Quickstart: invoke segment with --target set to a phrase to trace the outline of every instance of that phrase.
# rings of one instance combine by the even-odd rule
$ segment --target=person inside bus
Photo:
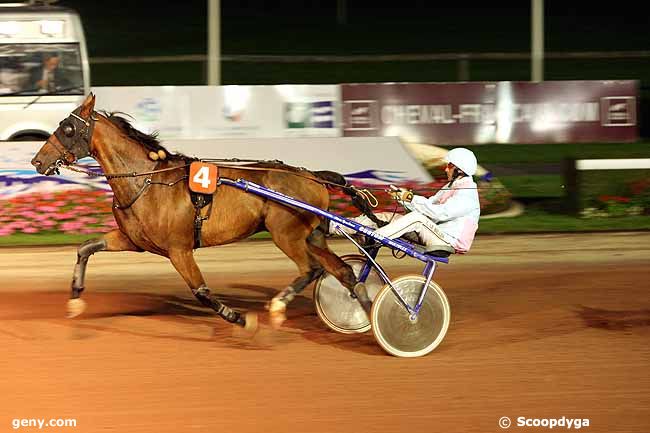
[[[416,240],[430,251],[442,249],[447,251],[451,248],[458,253],[465,253],[469,251],[477,231],[480,214],[480,204],[477,186],[472,177],[477,172],[477,160],[473,152],[465,148],[453,148],[446,156],[445,172],[448,182],[437,193],[430,197],[415,195],[409,190],[395,189],[390,194],[410,212],[403,214],[388,212],[377,213],[377,218],[388,223],[380,228],[364,214],[352,220],[375,229],[377,233],[389,238],[398,238],[405,235],[413,237],[412,231],[418,236]],[[330,234],[336,234],[337,227],[349,234],[357,234],[354,230],[343,227],[330,220],[329,229]]]
[[[44,55],[42,64],[40,67],[34,68],[31,72],[31,88],[35,91],[50,93],[56,93],[58,90],[70,87],[70,83],[67,79],[64,73],[59,67],[61,59],[59,54],[55,53],[49,53]]]
[[[7,56],[5,57],[0,57],[0,94],[19,92],[25,88],[29,76],[28,72],[24,69],[23,65],[19,60],[14,57]]]

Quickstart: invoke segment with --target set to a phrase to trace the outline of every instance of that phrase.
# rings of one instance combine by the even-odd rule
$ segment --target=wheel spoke
[[[393,292],[390,286],[385,286],[376,298],[373,304],[371,319],[372,323],[372,329],[376,339],[382,348],[392,355],[403,357],[423,356],[435,349],[443,339],[448,329],[450,318],[450,309],[448,301],[442,289],[435,282],[430,281],[418,315],[412,315],[401,303]],[[410,305],[415,305],[419,299],[427,279],[418,275],[408,275],[397,278],[392,285],[399,291],[403,299]]]
[[[349,292],[335,277],[325,272],[317,282],[314,293],[314,300],[318,315],[328,327],[338,332],[345,333],[362,333],[370,330],[370,320],[358,300],[352,297]],[[383,286],[384,282],[373,267],[365,283],[369,298],[372,300]],[[359,275],[366,261],[365,257],[358,255],[342,256],[343,261],[352,267],[355,277]]]

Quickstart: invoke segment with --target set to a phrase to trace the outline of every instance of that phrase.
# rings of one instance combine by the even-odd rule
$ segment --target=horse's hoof
[[[245,315],[245,323],[244,330],[246,334],[248,334],[252,335],[256,333],[258,329],[258,317],[256,313],[254,312],[247,312]]]
[[[73,318],[82,314],[85,310],[87,305],[85,301],[80,298],[76,298],[68,300],[67,307],[67,318]]]
[[[273,299],[269,307],[270,321],[271,326],[275,329],[279,329],[282,325],[286,319],[286,304],[282,301],[278,299]]]
[[[252,339],[257,332],[258,328],[258,318],[256,313],[252,312],[248,312],[243,316],[244,322],[244,326],[234,326],[233,329],[232,335],[237,338],[244,339]]]
[[[281,328],[283,324],[286,320],[286,315],[282,312],[271,312],[269,317],[272,328],[277,330]]]
[[[245,321],[244,330],[248,332],[252,332],[253,333],[257,331],[258,327],[258,317],[256,313],[254,312],[247,312],[245,315]]]

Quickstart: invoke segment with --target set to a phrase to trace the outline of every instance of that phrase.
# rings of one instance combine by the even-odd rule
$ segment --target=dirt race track
[[[199,306],[167,260],[145,253],[99,253],[90,259],[84,296],[90,308],[76,320],[63,318],[76,251],[75,247],[0,249],[0,348],[0,431],[109,432],[310,432],[337,433],[499,432],[499,418],[511,417],[510,431],[551,431],[547,428],[517,427],[517,418],[589,419],[585,432],[650,432],[650,233],[478,237],[470,255],[452,257],[451,264],[439,267],[435,278],[446,291],[452,307],[452,323],[443,344],[425,358],[401,359],[385,354],[370,334],[350,336],[331,332],[318,319],[311,300],[311,286],[292,305],[284,328],[272,331],[263,304],[294,277],[293,265],[268,241],[253,241],[198,251],[196,256],[210,286],[234,307],[260,312],[260,330],[249,339]],[[13,419],[76,419],[77,427],[12,429]],[[388,252],[380,257],[392,276],[420,271],[419,263],[409,258],[397,261]],[[331,244],[338,253],[355,251],[339,240]]]

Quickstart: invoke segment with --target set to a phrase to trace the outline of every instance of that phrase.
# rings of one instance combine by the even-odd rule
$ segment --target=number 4
[[[188,182],[191,191],[206,194],[211,194],[216,191],[217,185],[218,169],[216,165],[206,163],[199,161],[195,161],[190,166],[190,170]]]
[[[210,179],[210,170],[208,166],[201,166],[192,179],[192,181],[196,183],[201,185],[204,189],[208,189],[210,184],[212,183]]]

